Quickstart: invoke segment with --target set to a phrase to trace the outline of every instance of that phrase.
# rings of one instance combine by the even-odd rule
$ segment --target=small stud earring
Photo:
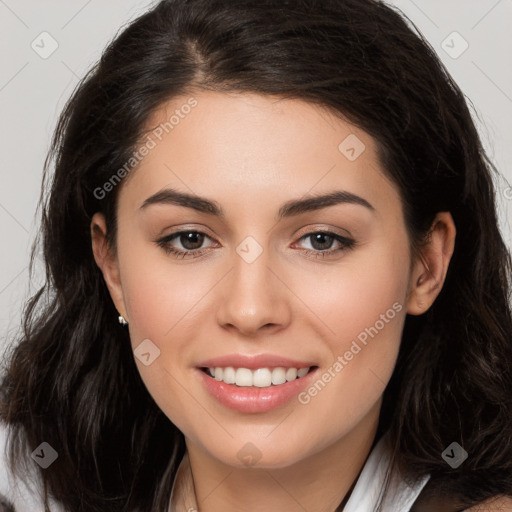
[[[118,320],[120,325],[121,324],[122,326],[126,326],[128,323],[122,315],[119,315]]]

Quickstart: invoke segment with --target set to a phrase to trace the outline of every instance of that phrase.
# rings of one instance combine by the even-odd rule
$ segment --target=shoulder
[[[10,427],[4,423],[0,421],[0,512],[31,512],[44,509],[43,502],[42,481],[37,469],[33,464],[37,464],[28,456],[28,467],[31,471],[27,478],[22,479],[13,473],[8,461],[8,450],[11,439],[10,435],[12,431]],[[58,507],[54,502],[50,501],[51,507],[51,512],[65,512],[62,508]]]
[[[512,497],[498,497],[491,499],[487,500],[483,503],[476,506],[470,508],[465,511],[468,512],[512,512]]]
[[[0,422],[0,511],[9,510],[8,506],[9,502],[8,497],[10,485],[9,478],[9,470],[7,462],[7,455],[6,451],[7,447],[7,428],[4,423]]]
[[[428,500],[421,499],[413,504],[414,505],[410,512],[453,512],[456,510],[459,512],[512,512],[512,498],[508,497],[497,497],[489,499],[482,503],[469,508],[460,508],[460,504],[453,501],[449,501],[445,498],[434,498],[430,497]]]
[[[23,494],[22,483],[12,474],[8,459],[8,447],[10,428],[4,423],[0,421],[0,512],[22,512],[25,508],[22,500]]]
[[[14,509],[14,504],[8,500],[8,498],[4,496],[0,493],[0,512],[16,512],[15,507]]]
[[[11,491],[11,484],[9,476],[9,470],[7,462],[7,455],[6,451],[7,445],[7,428],[4,423],[0,422],[0,512],[15,512],[14,504],[12,500]]]

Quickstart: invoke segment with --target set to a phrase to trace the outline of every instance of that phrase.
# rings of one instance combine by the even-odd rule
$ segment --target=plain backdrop
[[[0,0],[0,115],[1,123],[0,146],[0,349],[14,340],[20,325],[23,303],[42,284],[41,260],[37,259],[35,274],[29,279],[28,267],[30,247],[38,231],[39,219],[35,216],[39,197],[43,164],[58,114],[79,80],[98,58],[106,45],[123,26],[155,2],[146,0]],[[388,1],[402,10],[428,39],[474,107],[478,126],[486,149],[503,176],[496,182],[500,222],[508,246],[512,248],[512,229],[510,223],[512,208],[512,33],[512,0],[392,0]]]

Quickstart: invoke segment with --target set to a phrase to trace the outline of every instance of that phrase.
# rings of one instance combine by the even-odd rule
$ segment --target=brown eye
[[[185,249],[190,250],[195,250],[201,248],[204,241],[205,235],[201,233],[197,232],[180,232],[177,237],[180,242]]]
[[[311,244],[315,250],[327,250],[331,248],[335,238],[327,233],[323,233],[319,232],[312,235],[308,235],[311,241]]]
[[[355,240],[350,239],[332,232],[322,231],[318,231],[305,234],[299,240],[309,240],[310,247],[307,247],[303,249],[306,254],[315,257],[327,257],[350,249],[354,247],[356,243]],[[333,248],[334,243],[339,247]]]
[[[169,235],[155,242],[168,254],[172,254],[177,257],[181,258],[190,257],[197,257],[204,253],[209,247],[202,247],[206,239],[210,239],[210,237],[204,233],[197,231],[180,231]]]

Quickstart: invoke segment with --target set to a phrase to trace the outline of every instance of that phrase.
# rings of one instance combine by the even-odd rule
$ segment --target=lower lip
[[[280,385],[262,388],[251,386],[244,387],[231,384],[227,384],[222,381],[218,381],[208,375],[200,369],[198,369],[199,375],[209,393],[221,403],[227,407],[241,412],[250,413],[259,413],[269,411],[277,408],[287,403],[299,394],[310,382],[318,368],[314,368],[305,376]]]

